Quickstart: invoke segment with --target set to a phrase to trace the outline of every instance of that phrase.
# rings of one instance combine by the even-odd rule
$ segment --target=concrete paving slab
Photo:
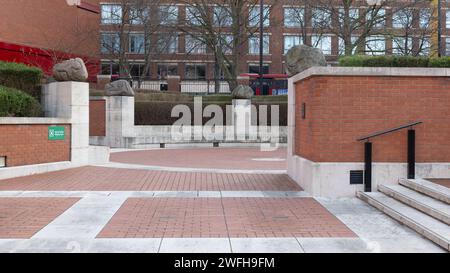
[[[95,238],[95,237],[117,211],[126,199],[127,198],[98,198],[90,197],[88,198],[84,198],[77,203],[32,237],[35,238]]]
[[[298,241],[294,238],[230,238],[233,253],[302,253],[304,252],[301,246]]]
[[[261,191],[221,191],[222,197],[230,197],[228,198],[235,197],[252,197],[257,198],[264,197],[264,193]]]
[[[93,240],[89,247],[85,252],[92,253],[157,253],[161,244],[162,238],[147,238],[145,239],[97,239]]]
[[[230,242],[228,238],[199,238],[201,239],[193,238],[181,238],[183,239],[175,238],[163,238],[159,252],[162,253],[231,253]]]
[[[301,246],[305,253],[363,253],[376,252],[376,245],[372,244],[372,245],[358,238],[355,239],[351,238],[297,238]]]

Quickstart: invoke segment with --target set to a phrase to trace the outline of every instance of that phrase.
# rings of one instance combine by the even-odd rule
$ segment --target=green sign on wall
[[[64,140],[65,138],[65,127],[61,126],[50,126],[48,129],[48,139],[51,140]]]

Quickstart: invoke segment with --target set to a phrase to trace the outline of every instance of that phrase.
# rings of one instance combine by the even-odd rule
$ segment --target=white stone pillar
[[[252,117],[252,105],[250,99],[233,99],[232,102],[232,123],[236,137],[236,140],[241,141],[245,141],[250,134],[252,129],[252,123],[251,125]]]
[[[135,98],[130,96],[112,96],[107,98],[106,115],[106,134],[109,141],[109,146],[112,148],[124,148],[129,146],[135,137],[134,123],[135,121],[134,115],[135,109]]]
[[[71,120],[71,163],[79,166],[88,165],[89,159],[89,84],[82,82],[54,82],[44,86],[42,96],[42,104],[44,111],[46,117],[67,118]]]

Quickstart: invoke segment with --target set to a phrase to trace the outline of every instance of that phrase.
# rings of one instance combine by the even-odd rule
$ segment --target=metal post
[[[408,179],[415,179],[415,130],[411,129],[409,130],[408,131],[408,155],[407,153],[408,161]]]
[[[263,94],[263,56],[264,44],[263,46],[264,39],[263,35],[264,27],[264,7],[263,0],[260,0],[260,26],[259,24],[260,32],[260,50],[259,55],[260,60],[259,67],[259,80],[260,94]]]
[[[441,12],[442,5],[441,0],[438,0],[438,31],[437,36],[438,34],[438,57],[441,57],[442,55],[442,10]]]
[[[364,146],[365,148],[365,164],[364,183],[364,191],[367,192],[371,192],[372,190],[372,143],[368,141],[369,142],[366,142]]]

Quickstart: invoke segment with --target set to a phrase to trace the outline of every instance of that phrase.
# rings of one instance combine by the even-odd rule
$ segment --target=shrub
[[[8,62],[4,62],[0,61],[0,85],[21,90],[31,95],[36,97],[39,93],[39,87],[40,83],[43,73],[41,69],[35,67],[31,67],[23,64]]]
[[[41,107],[39,103],[36,99],[22,91],[12,88],[0,86],[0,117],[35,117],[41,115]]]
[[[348,56],[340,58],[339,61],[340,66],[347,67],[429,67],[430,58],[426,57],[400,56],[365,56],[357,55],[355,56]]]
[[[191,102],[172,102],[150,101],[137,101],[135,104],[135,125],[172,125],[178,118],[171,118],[171,112],[174,106],[181,104],[186,105],[191,109],[191,121],[193,125],[194,104]],[[254,102],[258,109],[262,105],[279,105],[279,126],[287,126],[287,103],[280,102],[278,103],[264,103]],[[232,105],[229,103],[203,103],[203,108],[211,104],[215,104],[221,107],[224,115],[223,125],[226,123],[226,105]],[[268,107],[268,125],[270,125],[270,107]],[[204,124],[212,118],[203,118],[203,124]]]
[[[450,66],[450,57],[442,57],[438,58],[430,58],[429,63],[429,67],[444,68],[449,68]]]

